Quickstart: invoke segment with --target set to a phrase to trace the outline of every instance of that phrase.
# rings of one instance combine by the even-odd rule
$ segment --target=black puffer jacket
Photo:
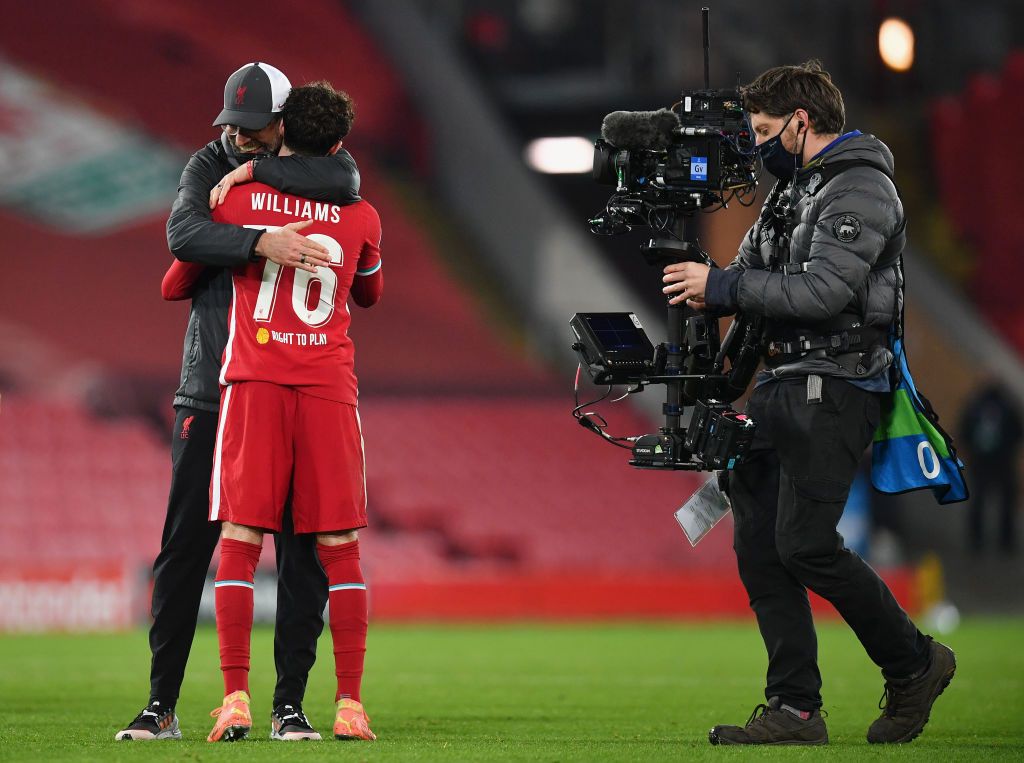
[[[170,250],[178,259],[210,265],[198,281],[193,295],[187,330],[185,335],[180,383],[172,404],[214,412],[219,408],[220,393],[218,380],[223,352],[227,339],[227,317],[232,295],[231,268],[246,263],[252,256],[260,231],[213,222],[208,202],[210,190],[226,174],[239,165],[239,160],[222,139],[213,141],[195,153],[185,167],[167,225],[167,237]],[[359,201],[359,172],[351,155],[343,150],[330,157],[272,157],[259,160],[255,164],[254,179],[295,195],[344,205]]]
[[[764,213],[745,236],[737,257],[726,269],[741,272],[734,294],[741,312],[769,317],[769,332],[827,334],[842,314],[853,316],[862,325],[877,328],[882,338],[902,307],[902,274],[898,263],[906,242],[904,210],[892,180],[893,158],[889,148],[874,136],[861,134],[847,138],[799,172],[794,179],[797,195],[789,261],[793,264],[807,263],[804,272],[785,274],[767,270],[772,251],[771,236],[763,229]],[[830,358],[803,358],[774,369],[775,377],[815,374],[851,378],[869,378],[888,368],[893,359],[883,340],[862,357],[859,373],[846,370]],[[821,184],[828,165],[854,160],[867,162],[875,166],[851,166]]]

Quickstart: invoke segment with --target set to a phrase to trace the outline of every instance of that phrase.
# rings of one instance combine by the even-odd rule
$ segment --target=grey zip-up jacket
[[[841,314],[856,316],[861,325],[879,328],[883,338],[902,308],[902,275],[899,262],[906,241],[904,212],[895,185],[883,170],[870,166],[856,166],[843,170],[822,184],[822,169],[833,163],[861,160],[893,173],[893,155],[886,145],[872,135],[860,134],[845,139],[797,173],[795,179],[796,197],[789,263],[806,264],[803,272],[788,274],[768,270],[773,247],[764,212],[745,236],[734,261],[723,271],[711,270],[706,296],[709,308],[738,309],[745,314],[767,316],[770,331],[827,335]],[[859,379],[875,376],[890,366],[893,357],[883,340],[864,355],[857,371],[849,371],[827,357],[803,358],[773,370],[776,378],[814,374]]]
[[[261,232],[237,226],[213,222],[208,202],[210,191],[222,177],[241,163],[222,138],[208,144],[193,155],[182,173],[177,196],[167,223],[167,238],[170,251],[178,260],[204,263],[209,266],[198,280],[193,294],[187,330],[185,334],[180,382],[172,404],[213,412],[218,411],[220,402],[219,376],[222,357],[228,334],[228,314],[232,296],[231,269],[249,261]],[[347,151],[341,150],[331,157],[270,157],[258,160],[254,168],[254,179],[289,193],[312,199],[345,205],[359,201],[359,173],[354,160]]]

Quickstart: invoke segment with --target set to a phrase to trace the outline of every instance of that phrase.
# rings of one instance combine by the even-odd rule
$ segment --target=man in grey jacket
[[[831,602],[855,633],[885,679],[884,711],[868,730],[869,743],[909,742],[923,730],[933,703],[954,675],[953,652],[919,631],[872,568],[845,546],[836,528],[860,460],[879,422],[881,398],[890,391],[888,369],[893,359],[886,337],[903,308],[901,256],[905,243],[905,218],[893,178],[893,155],[879,139],[855,130],[844,133],[845,110],[840,92],[816,61],[799,66],[781,66],[766,71],[742,91],[763,165],[779,179],[734,260],[724,271],[689,262],[667,266],[664,278],[670,301],[724,315],[737,311],[764,321],[764,364],[746,410],[759,425],[748,458],[729,475],[728,488],[735,519],[734,542],[741,579],[749,595],[769,657],[765,705],[759,705],[746,726],[715,726],[708,735],[712,744],[825,744],[829,740],[822,716],[816,636],[807,594],[809,589]]]

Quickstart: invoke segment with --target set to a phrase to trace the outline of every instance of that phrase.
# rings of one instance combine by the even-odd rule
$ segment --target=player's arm
[[[370,207],[367,222],[367,232],[359,258],[357,269],[350,292],[354,301],[358,306],[366,308],[375,305],[381,298],[383,287],[383,276],[381,254],[381,227],[379,217],[374,209]]]
[[[175,259],[163,277],[161,284],[161,293],[164,300],[177,301],[191,298],[195,286],[206,266],[200,263],[182,262]]]
[[[380,260],[368,272],[357,272],[350,292],[354,301],[358,306],[366,308],[371,307],[379,301],[383,291],[383,274]]]
[[[178,188],[178,194],[167,222],[167,238],[170,251],[178,260],[222,267],[233,267],[247,263],[258,254],[256,247],[263,232],[234,225],[224,225],[213,222],[208,201],[210,189],[214,187],[222,174],[216,153],[208,146],[193,155],[183,171]]]
[[[220,179],[220,164],[213,149],[205,148],[192,156],[182,175],[178,195],[167,223],[168,244],[172,253],[179,260],[223,267],[234,267],[265,258],[278,264],[315,272],[317,267],[331,265],[326,248],[297,232],[309,222],[292,223],[272,231],[266,231],[215,222],[211,219],[210,192]]]
[[[254,162],[253,173],[254,180],[277,188],[283,192],[314,200],[336,203],[344,205],[359,201],[360,175],[354,159],[345,149],[339,149],[335,154],[324,157],[311,157],[294,155],[261,159]]]
[[[348,152],[342,149],[332,155],[324,157],[311,157],[296,155],[253,159],[221,178],[210,190],[210,208],[214,209],[223,203],[232,187],[236,185],[254,181],[268,185],[283,192],[309,199],[345,205],[360,201],[359,191],[360,175],[354,160]]]

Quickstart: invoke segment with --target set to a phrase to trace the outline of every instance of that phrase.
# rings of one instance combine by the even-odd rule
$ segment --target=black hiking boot
[[[766,705],[762,704],[757,706],[745,726],[720,725],[712,728],[709,733],[709,742],[714,745],[828,745],[828,734],[821,712],[815,709],[807,720],[803,719],[789,711],[782,709],[780,697],[772,697]]]
[[[868,743],[903,743],[910,742],[919,735],[928,721],[932,705],[952,680],[956,667],[955,654],[950,648],[929,638],[930,660],[928,666],[918,675],[903,679],[893,679],[885,676],[885,689],[878,706],[883,710],[882,715],[872,723],[867,733]]]

